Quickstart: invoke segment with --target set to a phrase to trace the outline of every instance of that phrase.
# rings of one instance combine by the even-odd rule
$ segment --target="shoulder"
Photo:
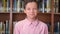
[[[19,27],[23,25],[24,21],[25,20],[20,20],[22,21],[18,21],[15,25],[17,27]]]
[[[43,27],[47,28],[47,24],[41,21],[39,21],[39,25]]]

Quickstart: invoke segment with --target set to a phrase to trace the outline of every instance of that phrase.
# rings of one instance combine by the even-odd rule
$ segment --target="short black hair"
[[[24,10],[25,8],[27,3],[32,2],[36,2],[37,4],[38,5],[38,2],[35,0],[24,0]],[[38,6],[37,6],[37,7],[38,7]]]

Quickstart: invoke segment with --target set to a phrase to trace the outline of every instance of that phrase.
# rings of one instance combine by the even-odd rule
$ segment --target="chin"
[[[34,16],[29,17],[32,19],[36,17]]]

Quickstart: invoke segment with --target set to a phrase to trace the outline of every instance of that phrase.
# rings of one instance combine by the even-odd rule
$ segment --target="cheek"
[[[30,13],[30,11],[28,11],[25,13],[29,15]]]
[[[30,12],[28,10],[25,12],[27,16],[28,14],[29,16]]]
[[[35,15],[36,14],[39,12],[35,11]]]

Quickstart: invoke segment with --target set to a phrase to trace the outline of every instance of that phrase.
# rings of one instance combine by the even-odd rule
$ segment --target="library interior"
[[[24,19],[26,16],[24,12],[23,13],[24,7],[24,0],[0,0],[0,34],[13,34],[14,25],[19,21]],[[60,0],[36,0],[38,3],[38,16],[37,14],[38,19],[42,21],[47,24],[48,28],[48,34],[60,34],[60,12],[59,7],[60,9],[59,4]]]

